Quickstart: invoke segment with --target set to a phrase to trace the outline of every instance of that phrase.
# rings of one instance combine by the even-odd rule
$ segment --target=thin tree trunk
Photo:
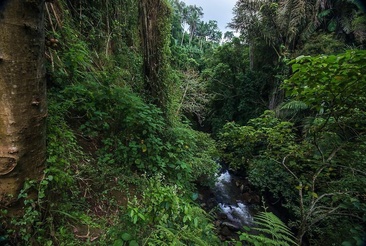
[[[274,83],[270,96],[269,100],[269,104],[268,108],[271,110],[273,110],[279,105],[283,102],[284,98],[284,90],[280,88],[281,82],[277,80],[279,79],[274,79]]]
[[[181,45],[182,47],[183,45],[183,43],[185,31],[183,30],[182,34]]]
[[[195,30],[196,29],[192,29],[190,33],[189,46],[190,46],[193,39],[193,34]]]
[[[254,68],[254,58],[255,60],[254,51],[254,44],[253,46],[252,41],[250,41],[249,46],[249,56],[250,66],[250,70],[252,70],[253,72]]]
[[[306,228],[305,223],[307,222],[303,221],[302,221],[298,232],[296,237],[298,245],[300,245],[301,246],[303,241],[303,238],[306,232]]]
[[[45,120],[47,115],[46,100],[46,90],[44,60],[44,0],[5,0],[0,3],[0,206],[7,206],[14,203],[26,179],[37,180],[41,178],[46,156],[46,145]]]

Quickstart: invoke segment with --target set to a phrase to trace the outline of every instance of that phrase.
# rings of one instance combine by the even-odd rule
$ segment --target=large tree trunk
[[[141,42],[143,51],[144,65],[143,63],[145,80],[145,92],[149,101],[161,108],[165,112],[168,102],[167,68],[169,62],[167,58],[169,46],[170,23],[169,20],[171,14],[171,10],[168,6],[165,0],[139,0],[139,12],[141,29]]]
[[[46,90],[44,60],[44,25],[43,16],[44,0],[0,0],[0,7],[0,207],[8,206],[14,203],[26,179],[37,180],[41,178],[46,155],[45,119],[47,114],[46,101]]]

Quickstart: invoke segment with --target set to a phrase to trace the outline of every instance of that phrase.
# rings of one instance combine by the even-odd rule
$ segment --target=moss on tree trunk
[[[143,64],[144,71],[143,72],[145,79],[145,93],[149,101],[161,108],[166,115],[169,99],[168,62],[169,64],[168,55],[170,55],[169,44],[169,36],[171,29],[170,22],[171,10],[166,0],[139,0],[139,7],[141,42],[142,46],[144,63]]]

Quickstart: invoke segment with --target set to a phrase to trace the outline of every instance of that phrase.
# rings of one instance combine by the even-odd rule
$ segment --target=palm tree
[[[189,9],[188,7],[184,5],[184,8],[182,10],[182,17],[181,21],[182,29],[182,34],[181,47],[183,44],[184,37],[185,31],[185,25],[187,24],[189,13]]]
[[[190,35],[189,44],[190,45],[194,36],[197,26],[198,25],[200,20],[203,16],[203,11],[202,7],[198,7],[195,5],[191,5],[189,6],[188,7],[188,22]]]
[[[230,31],[226,31],[224,34],[224,41],[231,41],[234,37],[234,32]]]
[[[333,1],[319,0],[259,0],[255,2],[248,0],[240,0],[236,5],[234,9],[234,17],[229,27],[239,30],[249,39],[262,38],[276,51],[279,56],[284,55],[280,53],[279,47],[283,46],[285,51],[294,51],[300,43],[305,43],[312,34],[320,28],[329,32],[342,33],[347,36],[357,29],[354,27],[353,22],[358,16],[366,14],[362,13],[362,6],[358,5],[357,1],[347,0],[337,0]],[[362,34],[359,27],[357,31]]]
[[[176,12],[180,19],[180,22],[182,30],[181,47],[183,44],[183,43],[185,32],[185,26],[187,22],[188,18],[188,12],[189,10],[185,2],[177,0],[171,0],[171,3]]]
[[[202,50],[203,41],[206,40],[206,36],[207,37],[209,32],[209,28],[208,23],[204,22],[205,21],[200,21],[196,28],[195,35],[199,37],[200,39],[199,44],[200,42],[200,49]]]
[[[216,20],[210,20],[207,25],[208,25],[208,35],[207,35],[209,40],[216,42],[220,42],[222,37],[222,33],[219,28]]]

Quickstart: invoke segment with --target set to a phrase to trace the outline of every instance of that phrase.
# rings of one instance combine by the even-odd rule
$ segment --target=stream
[[[253,218],[251,212],[251,208],[244,199],[243,193],[244,185],[240,183],[240,179],[231,174],[226,170],[219,175],[215,184],[214,192],[215,198],[223,214],[226,215],[228,221],[238,228],[242,228],[244,225],[251,226],[253,222]]]

